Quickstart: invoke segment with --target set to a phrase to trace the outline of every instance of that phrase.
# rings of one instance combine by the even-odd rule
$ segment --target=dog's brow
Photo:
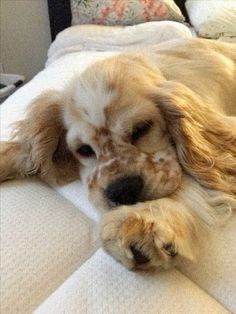
[[[101,127],[105,125],[106,119],[104,111],[104,108],[108,106],[111,102],[114,96],[115,92],[110,90],[108,91],[106,87],[104,82],[96,82],[96,85],[91,88],[91,84],[94,83],[88,80],[84,81],[82,80],[77,83],[74,100],[74,107],[81,113],[82,117],[89,123],[95,127]]]

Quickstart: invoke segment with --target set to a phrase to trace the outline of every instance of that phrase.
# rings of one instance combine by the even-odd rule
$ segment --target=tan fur
[[[16,142],[1,142],[0,147],[0,156],[1,154],[0,163],[0,181],[3,181],[8,179],[21,178],[26,176],[26,174],[35,174],[35,171],[33,163],[29,160],[27,152],[23,149],[21,144]]]
[[[64,184],[67,182],[75,180],[79,176],[78,169],[78,163],[69,150],[65,142],[65,130],[62,123],[62,116],[61,103],[63,98],[57,93],[47,92],[37,98],[29,108],[26,115],[26,119],[15,123],[13,138],[17,142],[1,142],[1,149],[0,178],[2,181],[7,179],[18,178],[38,174],[45,182],[53,184]]]
[[[203,185],[210,188],[223,191],[236,196],[236,129],[230,128],[229,124],[225,122],[224,116],[213,109],[210,105],[203,103],[202,99],[185,86],[179,83],[167,82],[159,89],[154,97],[162,112],[167,122],[168,128],[175,142],[180,161],[185,170],[197,179]]]
[[[1,143],[0,181],[32,175],[38,175],[48,183],[63,183],[78,178],[79,170],[84,183],[88,186],[89,196],[95,205],[105,208],[109,208],[115,205],[107,200],[104,192],[109,183],[120,178],[134,174],[143,177],[143,188],[140,197],[141,203],[131,206],[123,206],[105,216],[102,224],[101,235],[104,247],[117,259],[130,268],[140,267],[145,269],[160,266],[167,267],[185,258],[193,260],[207,226],[225,221],[236,206],[236,45],[198,39],[170,41],[159,45],[152,51],[127,52],[95,63],[86,69],[80,76],[73,79],[63,92],[49,91],[35,100],[29,109],[24,120],[15,125],[14,142]],[[147,134],[132,143],[131,139],[133,130],[141,122],[149,123],[151,127]],[[136,264],[132,251],[133,245],[151,260],[142,266]],[[90,145],[95,153],[88,158],[79,155],[78,149],[82,144]]]
[[[187,259],[192,262],[196,262],[199,255],[202,242],[206,241],[208,233],[214,227],[224,222],[230,217],[231,209],[236,209],[236,199],[218,191],[205,189],[200,185],[193,178],[186,176],[183,180],[181,188],[168,198],[164,198],[137,204],[132,206],[123,206],[116,209],[115,211],[107,213],[103,218],[101,226],[101,238],[105,249],[119,261],[128,268],[133,270],[140,269],[146,270],[158,267],[168,268],[174,265],[179,265]],[[135,260],[131,252],[131,246],[135,246],[143,255],[149,259],[149,262],[139,265]]]
[[[125,206],[118,208],[115,212],[111,212],[104,217],[101,232],[101,236],[105,248],[109,252],[130,269],[147,269],[160,266],[167,268],[178,263],[179,258],[186,258],[193,261],[197,256],[197,250],[199,243],[199,233],[203,234],[203,229],[197,217],[190,213],[184,205],[175,200],[164,198],[162,199],[146,203],[135,204],[132,208]],[[136,264],[130,251],[130,246],[134,246],[150,259],[150,262],[140,265]],[[171,243],[171,248],[177,255],[171,256],[164,246]]]

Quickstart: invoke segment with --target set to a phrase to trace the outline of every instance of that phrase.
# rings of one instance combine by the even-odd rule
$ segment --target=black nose
[[[106,188],[105,193],[106,197],[111,201],[117,205],[135,204],[139,199],[143,186],[143,181],[141,177],[139,176],[125,176],[127,177],[123,177],[112,183]]]

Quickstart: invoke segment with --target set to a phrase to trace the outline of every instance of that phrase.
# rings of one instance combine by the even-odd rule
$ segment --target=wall
[[[10,73],[16,73],[25,75],[28,81],[30,79],[43,68],[46,60],[47,51],[51,41],[50,32],[47,3],[47,0],[0,0],[0,23],[1,28],[0,51],[0,59],[4,66],[5,72]]]

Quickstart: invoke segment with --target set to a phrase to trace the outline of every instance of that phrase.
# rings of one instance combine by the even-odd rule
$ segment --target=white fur
[[[114,92],[107,90],[103,82],[98,80],[95,84],[95,86],[91,86],[82,80],[79,80],[76,87],[75,96],[75,105],[81,114],[82,117],[91,124],[96,127],[101,127],[105,126],[105,122],[106,122],[105,118],[104,109],[112,100],[114,96]]]
[[[203,221],[209,225],[221,224],[229,218],[233,209],[236,209],[236,202],[234,198],[229,196],[229,195],[219,191],[207,189],[203,187],[195,180],[191,177],[185,175],[182,180],[182,184],[181,189],[177,192],[177,196],[178,200],[182,202],[191,210],[200,217]]]

